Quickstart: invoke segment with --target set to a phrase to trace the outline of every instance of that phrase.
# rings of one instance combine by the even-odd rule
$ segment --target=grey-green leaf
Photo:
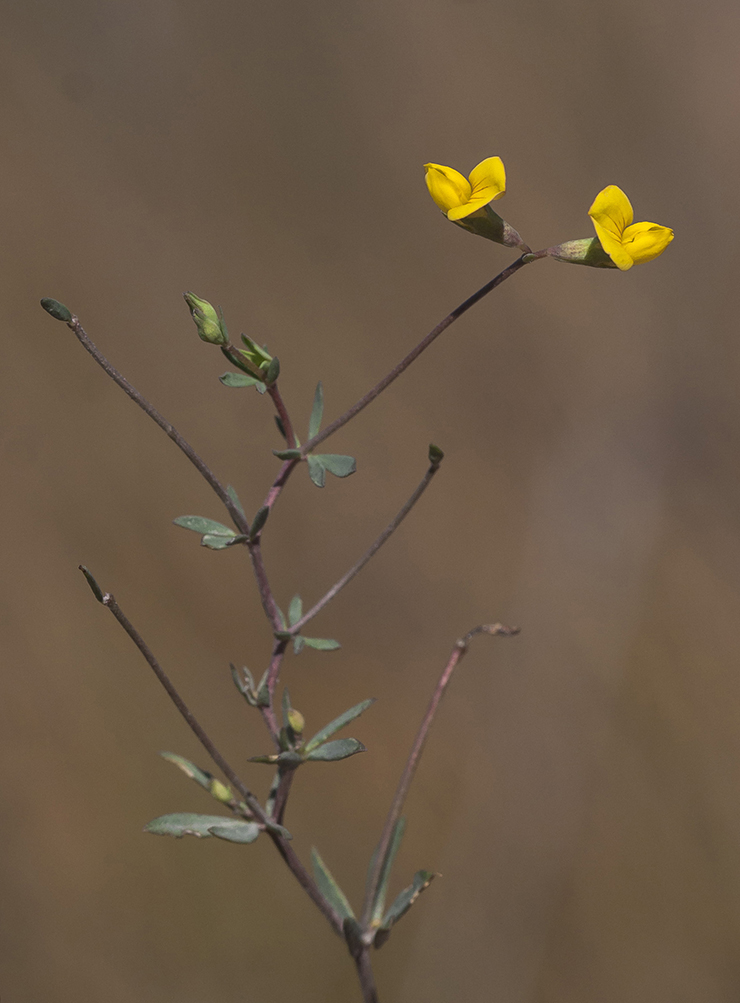
[[[173,753],[167,752],[160,752],[162,758],[174,764],[188,776],[205,789],[210,791],[211,783],[213,779],[213,775],[201,769],[191,762],[183,757]]]
[[[263,529],[271,511],[269,506],[262,506],[256,513],[250,527],[250,538],[253,542]]]
[[[43,297],[40,302],[43,309],[55,319],[68,323],[72,320],[72,313],[64,304],[49,297]]]
[[[220,382],[227,387],[237,388],[257,386],[262,386],[264,389],[264,384],[260,380],[245,373],[227,372],[219,377]]]
[[[334,454],[315,454],[314,459],[319,461],[325,470],[340,478],[346,477],[357,471],[355,458],[346,455]]]
[[[253,678],[248,668],[243,667],[244,678],[234,665],[230,664],[232,678],[237,688],[251,706],[257,706],[256,692]]]
[[[190,813],[175,813],[158,817],[150,822],[144,827],[144,831],[161,835],[168,835],[178,838],[188,835],[205,838],[212,835],[234,842],[252,842],[259,834],[259,828],[256,823],[247,822],[225,816],[205,815]]]
[[[339,761],[350,757],[358,753],[367,751],[365,746],[357,740],[352,738],[348,738],[328,742],[319,746],[308,753],[305,757],[307,761]]]
[[[79,565],[79,570],[81,570],[95,597],[100,603],[104,603],[104,595],[97,582],[87,568],[83,565]]]
[[[356,705],[337,717],[313,736],[307,744],[305,748],[307,752],[310,752],[324,742],[334,734],[359,716],[374,703],[376,698],[369,698]]]
[[[312,848],[311,855],[314,878],[319,889],[326,900],[343,919],[350,918],[354,919],[354,913],[345,895],[329,871],[316,849]]]
[[[201,538],[201,545],[213,550],[221,550],[246,541],[247,537],[243,535],[239,535],[235,534],[228,537],[222,535],[206,534]]]
[[[234,487],[230,485],[228,485],[226,490],[229,497],[241,515],[244,517],[245,513],[242,505],[236,491]]]
[[[287,460],[300,459],[301,454],[300,449],[287,449],[285,450],[274,450],[272,451],[275,456],[282,460]]]
[[[298,635],[293,637],[293,644],[294,654],[297,655],[301,653],[305,644],[305,639],[300,635]]]
[[[303,637],[304,645],[317,650],[326,651],[336,650],[342,647],[338,641],[332,639]]]
[[[379,880],[371,914],[371,925],[380,926],[383,916],[388,885],[393,864],[402,840],[405,829],[405,819],[402,815],[397,821],[392,835],[380,873]]]
[[[323,391],[322,383],[320,380],[316,387],[308,429],[308,438],[311,439],[319,433],[320,429],[324,408]]]
[[[288,619],[291,627],[299,621],[303,614],[303,605],[300,595],[296,594],[291,601],[288,613]]]
[[[325,468],[321,460],[318,456],[308,455],[307,460],[309,475],[312,482],[318,487],[323,488],[325,484]]]
[[[429,885],[436,875],[432,872],[421,870],[415,874],[411,885],[404,889],[397,897],[384,917],[381,928],[387,931],[409,910],[419,896]]]
[[[184,515],[173,520],[174,524],[183,528],[194,531],[201,534],[206,534],[227,537],[233,537],[237,535],[235,531],[229,527],[217,521],[203,517],[191,515]]]
[[[433,444],[430,444],[428,454],[430,463],[435,466],[439,465],[444,457],[444,452],[437,446]]]

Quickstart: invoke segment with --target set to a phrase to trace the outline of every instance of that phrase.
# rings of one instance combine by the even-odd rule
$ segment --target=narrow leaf
[[[302,651],[305,644],[305,639],[300,635],[298,635],[293,637],[293,644],[294,654],[297,655]]]
[[[430,884],[436,876],[433,872],[421,870],[415,874],[411,885],[404,889],[397,897],[383,919],[381,929],[388,931],[411,907],[419,896]]]
[[[303,614],[303,607],[302,600],[299,594],[296,594],[291,601],[288,613],[288,620],[291,627],[300,620]]]
[[[270,695],[267,683],[269,668],[264,671],[257,689],[257,707],[270,706]]]
[[[226,490],[229,497],[241,515],[245,517],[245,513],[234,486],[228,485]]]
[[[325,467],[318,456],[308,455],[307,461],[310,479],[318,488],[323,488],[325,483]]]
[[[300,459],[301,454],[299,449],[288,449],[284,450],[274,450],[272,451],[275,456],[282,460]]]
[[[173,753],[167,752],[160,752],[162,758],[174,764],[188,776],[205,789],[210,791],[211,783],[214,778],[210,773],[201,769],[185,758]]]
[[[282,437],[287,441],[287,437],[283,423],[279,415],[274,415],[274,419],[278,429]]]
[[[439,465],[444,457],[444,452],[437,446],[430,443],[428,455],[430,463],[435,466]]]
[[[175,525],[203,534],[213,535],[227,537],[233,537],[237,535],[235,531],[229,527],[214,520],[203,517],[190,515],[184,515],[173,520]]]
[[[342,478],[349,476],[356,471],[356,459],[350,456],[335,454],[315,454],[314,459],[320,461],[322,467],[337,477]]]
[[[277,380],[280,374],[280,364],[277,357],[273,357],[270,362],[265,373],[265,381],[266,386],[272,386]]]
[[[282,707],[283,724],[286,731],[290,725],[288,716],[291,706],[289,691],[286,686],[283,691],[281,708]]]
[[[276,610],[281,624],[283,629],[283,630],[287,630],[287,624],[286,619],[281,609],[276,606]]]
[[[43,309],[55,319],[68,323],[72,320],[72,312],[63,304],[53,298],[43,297],[40,302]]]
[[[320,380],[316,387],[308,429],[308,439],[312,439],[320,430],[324,407],[323,392],[322,382]]]
[[[352,738],[348,738],[328,742],[314,749],[305,756],[307,761],[339,761],[350,757],[358,753],[367,751],[365,746],[357,740]]]
[[[338,641],[331,639],[303,637],[304,645],[317,650],[326,651],[336,650],[342,647]]]
[[[222,535],[206,534],[201,538],[201,545],[213,550],[221,550],[226,549],[234,545],[242,543],[246,541],[247,537],[243,535],[239,535],[235,534],[228,537]]]
[[[237,388],[265,385],[260,380],[245,373],[230,372],[226,372],[219,377],[220,382],[226,387]]]
[[[89,571],[84,565],[79,565],[79,570],[81,570],[96,599],[101,603],[103,603],[104,599],[103,593],[95,579]]]
[[[326,900],[343,919],[355,918],[353,911],[345,895],[330,873],[316,849],[312,847],[311,856],[314,876],[317,886]]]
[[[384,914],[386,894],[393,864],[405,830],[405,819],[402,815],[397,821],[386,854],[381,870],[371,915],[371,925],[380,926]]]
[[[341,714],[318,732],[312,737],[305,747],[308,753],[324,742],[334,734],[359,716],[374,703],[376,698],[370,698],[365,700]]]
[[[253,677],[247,668],[243,667],[244,678],[239,672],[233,664],[230,664],[232,678],[237,688],[251,706],[257,706],[257,701]]]
[[[250,528],[250,540],[254,541],[262,530],[270,514],[270,506],[263,506],[256,512]]]
[[[177,813],[161,816],[151,821],[144,827],[144,831],[161,835],[168,835],[181,838],[187,834],[202,838],[206,838],[212,835],[234,842],[246,843],[254,841],[260,833],[257,823],[247,822],[225,816],[204,815],[189,813]]]

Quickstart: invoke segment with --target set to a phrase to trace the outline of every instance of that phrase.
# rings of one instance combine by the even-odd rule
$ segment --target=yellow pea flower
[[[455,222],[466,217],[504,195],[506,184],[504,165],[499,157],[490,157],[478,164],[470,174],[469,180],[456,170],[452,168],[432,163],[424,165],[426,183],[431,196],[437,205],[447,216],[449,220]]]
[[[669,228],[650,222],[633,223],[634,213],[629,199],[619,187],[610,184],[597,195],[589,211],[598,238],[604,250],[620,270],[628,270],[636,263],[647,262],[660,255],[674,238],[674,232]]]

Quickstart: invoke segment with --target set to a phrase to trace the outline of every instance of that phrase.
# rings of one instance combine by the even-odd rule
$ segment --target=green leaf
[[[354,458],[346,455],[332,454],[313,454],[315,460],[319,461],[325,470],[340,478],[347,477],[356,471],[356,462]]]
[[[288,449],[284,450],[274,450],[272,451],[275,456],[282,460],[300,459],[301,456],[300,449]]]
[[[316,387],[308,429],[308,439],[312,439],[320,430],[324,407],[323,392],[322,382],[320,380]]]
[[[312,847],[311,856],[314,876],[317,886],[326,900],[343,919],[355,918],[353,911],[345,895],[329,871],[316,849]]]
[[[175,525],[203,534],[213,535],[227,537],[234,537],[237,535],[235,531],[229,527],[214,520],[203,517],[190,515],[184,515],[173,520]]]
[[[303,637],[303,641],[305,645],[316,650],[327,651],[336,650],[342,647],[338,641],[332,639],[316,638]]]
[[[160,835],[168,835],[178,838],[188,835],[205,838],[213,835],[232,842],[251,843],[258,837],[260,830],[256,823],[248,822],[225,816],[204,815],[189,813],[177,813],[161,816],[151,821],[144,827],[144,831]]]
[[[256,512],[250,528],[250,540],[254,541],[262,531],[271,511],[269,506],[263,506]]]
[[[287,624],[286,619],[281,609],[276,606],[276,610],[281,624],[283,629],[283,630],[287,630]]]
[[[104,601],[104,595],[97,582],[87,568],[83,565],[79,565],[79,570],[81,570],[96,599],[102,604]]]
[[[245,518],[245,513],[234,486],[228,485],[226,490],[229,497],[241,515]]]
[[[277,793],[284,771],[282,771],[278,768],[273,778],[265,805],[265,810],[267,815],[270,816],[274,813]]]
[[[202,770],[191,762],[183,757],[173,753],[167,752],[160,752],[162,758],[174,764],[188,776],[205,789],[210,791],[213,775],[206,771]]]
[[[440,448],[433,444],[430,444],[428,454],[430,463],[435,466],[439,465],[444,457],[444,452]]]
[[[274,419],[278,429],[282,437],[287,441],[287,437],[283,423],[279,415],[273,415]]]
[[[323,488],[325,483],[325,468],[319,457],[312,455],[307,455],[307,460],[309,475],[312,482],[319,488]]]
[[[305,639],[301,635],[293,636],[293,642],[294,654],[297,655],[302,651],[305,644]]]
[[[397,819],[380,873],[378,885],[373,904],[370,922],[372,926],[380,926],[383,916],[388,885],[393,864],[402,840],[406,823],[404,816]]]
[[[205,534],[201,540],[201,545],[213,550],[221,550],[244,542],[248,539],[246,536],[234,534],[233,536],[228,537],[221,535]]]
[[[53,298],[43,297],[40,302],[43,309],[55,319],[68,323],[71,321],[72,317],[71,311],[63,304]]]
[[[272,386],[277,380],[280,374],[280,364],[277,357],[273,357],[268,366],[265,373],[265,381],[266,386]]]
[[[432,880],[436,877],[435,873],[423,870],[419,870],[415,875],[411,885],[404,889],[397,897],[384,917],[382,922],[381,929],[388,931],[411,907],[419,896],[430,884]]]
[[[296,594],[291,601],[288,613],[288,620],[291,627],[300,620],[303,614],[303,605],[300,595]]]
[[[267,683],[269,671],[269,667],[264,673],[257,688],[257,707],[265,707],[270,705],[270,695]]]
[[[291,709],[291,705],[289,691],[286,686],[283,691],[281,707],[282,708],[283,724],[286,731],[290,726],[288,715],[289,710]]]
[[[337,732],[359,716],[375,702],[376,698],[369,698],[356,705],[343,713],[336,718],[314,735],[306,745],[305,750],[309,752],[316,748]]]
[[[245,373],[227,372],[219,377],[220,382],[227,387],[235,388],[250,387],[255,386],[264,388],[264,383],[255,377],[250,376]]]
[[[323,744],[309,752],[305,757],[307,761],[339,761],[350,757],[356,754],[367,751],[365,746],[357,740],[352,738],[334,740]]]
[[[234,665],[230,663],[230,667],[232,678],[237,688],[251,706],[257,706],[257,694],[255,690],[254,681],[249,669],[243,666],[244,679]]]

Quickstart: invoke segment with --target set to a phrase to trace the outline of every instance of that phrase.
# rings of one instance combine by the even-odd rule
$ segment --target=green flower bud
[[[618,267],[604,250],[598,238],[594,237],[568,241],[556,246],[547,249],[547,255],[556,260],[594,267],[607,268],[614,268]]]
[[[213,797],[221,803],[230,803],[234,798],[233,794],[230,788],[214,777],[211,781],[209,790]]]
[[[71,322],[72,315],[68,308],[63,304],[52,298],[45,297],[40,300],[42,308],[54,318],[67,323]]]
[[[288,709],[287,714],[288,723],[293,731],[297,736],[301,735],[305,726],[305,721],[303,715],[297,710],[292,707]]]
[[[199,336],[205,342],[216,345],[228,345],[228,335],[223,318],[208,301],[202,299],[189,292],[183,294],[197,328]]]
[[[518,232],[492,209],[490,205],[487,205],[461,219],[452,221],[458,225],[473,233],[503,245],[513,247],[518,247],[525,251],[529,251],[529,247],[524,242]]]

